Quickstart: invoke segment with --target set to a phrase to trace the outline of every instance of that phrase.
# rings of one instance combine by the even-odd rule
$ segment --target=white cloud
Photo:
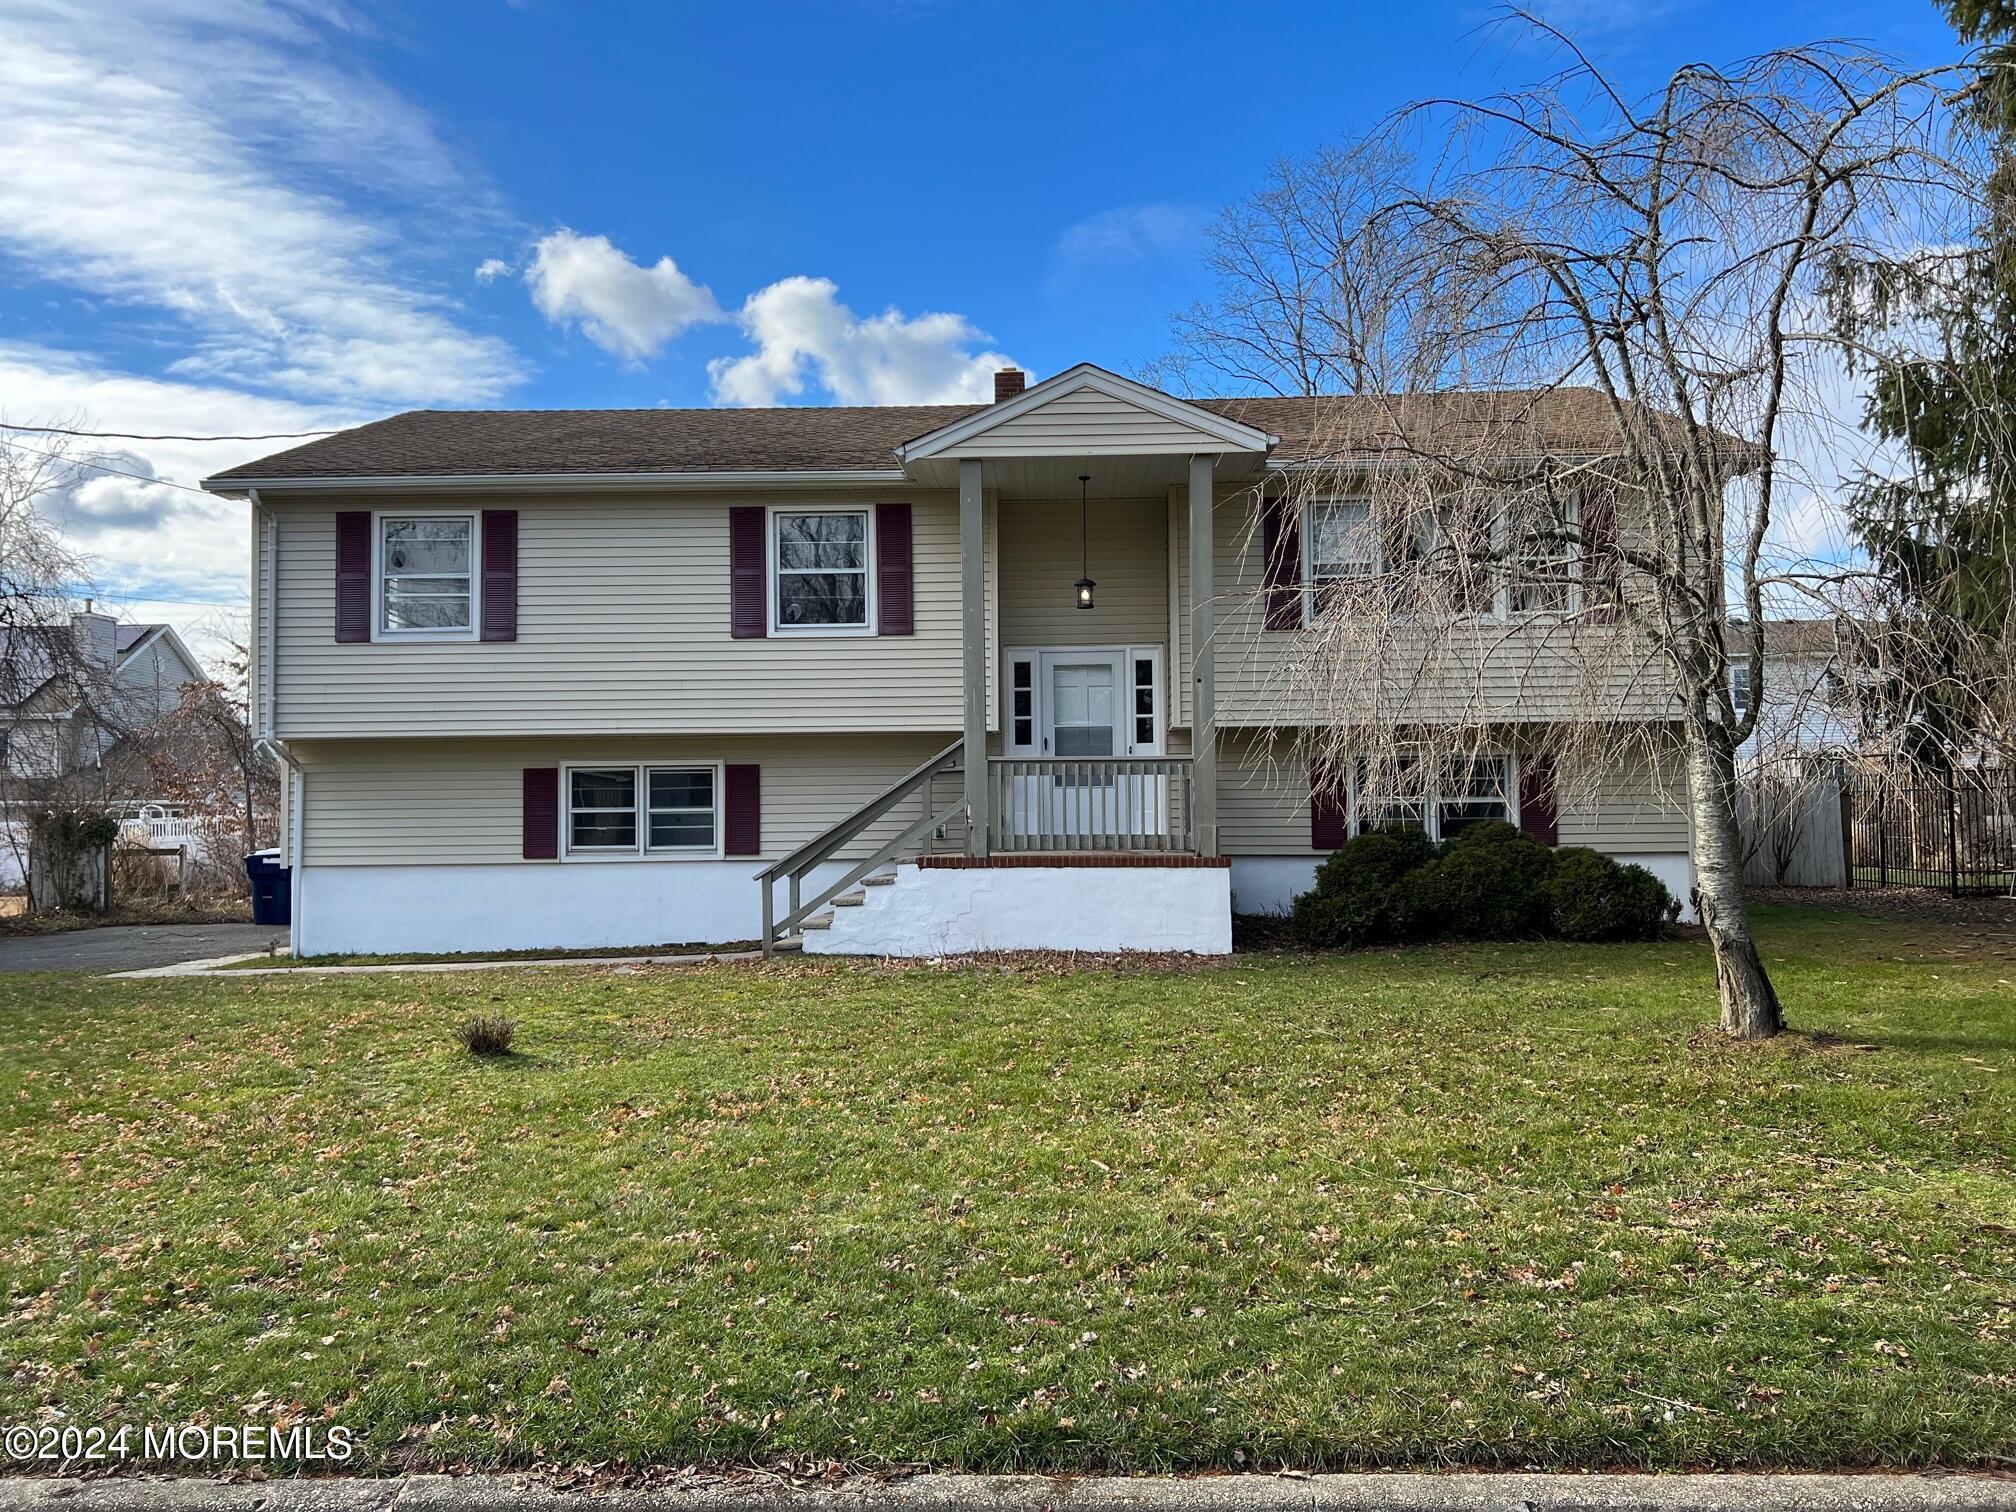
[[[521,378],[519,361],[504,342],[463,329],[447,298],[410,278],[419,256],[400,230],[402,215],[427,213],[434,232],[489,213],[480,198],[458,200],[462,178],[420,113],[377,79],[329,61],[360,22],[339,6],[256,6],[244,0],[136,0],[94,8],[87,25],[75,13],[27,0],[0,0],[0,98],[7,100],[7,168],[0,176],[0,246],[35,276],[175,319],[188,332],[176,372],[326,399],[449,404],[493,399]]]
[[[71,442],[69,456],[80,460],[67,487],[43,501],[42,509],[89,560],[99,592],[110,586],[115,596],[227,603],[242,600],[247,592],[249,536],[246,505],[192,491],[203,476],[287,446],[292,442],[148,442],[121,440]],[[263,397],[219,385],[153,379],[118,373],[72,355],[25,343],[0,342],[0,417],[22,424],[64,424],[80,429],[166,434],[273,433],[346,426],[369,417],[357,411]],[[56,443],[18,432],[8,444],[43,450]]]
[[[539,240],[524,275],[537,308],[555,325],[575,324],[602,349],[633,363],[656,354],[670,339],[696,324],[723,318],[710,290],[688,278],[668,256],[648,268],[633,261],[604,236],[585,236],[563,227]]]
[[[1200,250],[1211,214],[1207,207],[1188,203],[1152,202],[1112,208],[1081,220],[1066,228],[1058,237],[1054,257],[1057,274],[1068,277],[1098,268],[1187,256]]]
[[[997,351],[973,349],[987,338],[962,315],[932,312],[911,318],[892,308],[864,320],[839,301],[837,287],[831,280],[799,276],[783,279],[751,294],[741,309],[739,323],[758,350],[742,357],[714,359],[708,366],[715,401],[728,405],[768,406],[802,394],[814,383],[842,404],[900,404],[982,402],[991,395],[991,374],[1012,361]]]
[[[474,271],[476,281],[483,284],[488,284],[503,276],[510,274],[513,270],[510,264],[494,256],[483,260]]]

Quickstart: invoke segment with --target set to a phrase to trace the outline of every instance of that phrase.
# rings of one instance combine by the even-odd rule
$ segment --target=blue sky
[[[1201,232],[1215,208],[1253,188],[1269,160],[1346,137],[1412,98],[1529,82],[1551,66],[1544,50],[1514,42],[1476,0],[1290,5],[943,3],[927,0],[701,5],[465,0],[417,5],[255,0],[0,1],[0,419],[80,419],[99,429],[212,433],[335,425],[419,405],[573,406],[934,401],[976,395],[1004,355],[1041,374],[1087,359],[1126,371],[1166,350],[1169,312],[1209,292]],[[50,503],[122,608],[193,624],[243,599],[243,512],[173,487],[271,447],[119,442],[100,460],[140,478],[99,471]],[[1927,0],[1555,0],[1539,6],[1635,88],[1680,64],[1826,36],[1864,38],[1913,62],[1949,57],[1955,46]]]

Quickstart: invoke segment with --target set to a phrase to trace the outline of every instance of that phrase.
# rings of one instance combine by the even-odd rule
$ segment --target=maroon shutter
[[[1519,763],[1519,826],[1525,832],[1549,847],[1558,846],[1557,806],[1551,758],[1537,756],[1522,758]]]
[[[729,764],[724,767],[725,790],[724,854],[732,856],[748,856],[761,854],[761,804],[760,767],[756,764]]]
[[[1275,497],[1263,501],[1262,525],[1266,600],[1265,628],[1273,632],[1300,629],[1303,619],[1303,592],[1299,524],[1294,503],[1289,498]]]
[[[371,573],[371,514],[366,511],[341,511],[336,514],[335,623],[335,641],[339,643],[362,643],[371,640],[371,610],[372,596]]]
[[[523,769],[522,838],[522,856],[528,860],[555,860],[559,853],[559,769],[548,767]]]
[[[878,634],[888,636],[914,634],[914,596],[912,506],[907,503],[884,503],[876,506],[876,550]]]
[[[731,636],[735,638],[764,638],[767,630],[766,512],[761,506],[738,506],[729,508],[729,562],[731,605]]]
[[[1611,620],[1618,617],[1622,559],[1618,556],[1616,495],[1607,487],[1585,495],[1582,501],[1584,604],[1592,619]]]
[[[1348,839],[1348,812],[1346,788],[1327,764],[1312,762],[1309,771],[1311,802],[1311,848],[1318,850],[1336,850],[1346,844]]]
[[[515,641],[517,637],[518,583],[518,511],[508,509],[483,509],[481,516],[481,570],[482,574],[481,639],[487,642]]]

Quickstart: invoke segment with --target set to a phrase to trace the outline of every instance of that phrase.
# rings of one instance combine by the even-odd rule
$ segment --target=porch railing
[[[1192,850],[1192,762],[1188,756],[1108,758],[994,758],[989,761],[990,850],[999,853],[1099,851],[1179,853]]]

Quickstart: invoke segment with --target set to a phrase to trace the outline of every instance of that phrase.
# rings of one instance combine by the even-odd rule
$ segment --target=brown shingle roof
[[[930,406],[471,411],[417,410],[342,432],[222,472],[210,481],[225,484],[273,479],[782,471],[869,471],[894,469],[896,447],[974,413],[985,405]],[[1536,445],[1550,450],[1605,447],[1614,433],[1603,396],[1587,388],[1544,392],[1352,397],[1267,397],[1193,400],[1199,407],[1281,437],[1274,458],[1291,461],[1391,448],[1402,437],[1434,433],[1438,444],[1511,435],[1530,426]]]

